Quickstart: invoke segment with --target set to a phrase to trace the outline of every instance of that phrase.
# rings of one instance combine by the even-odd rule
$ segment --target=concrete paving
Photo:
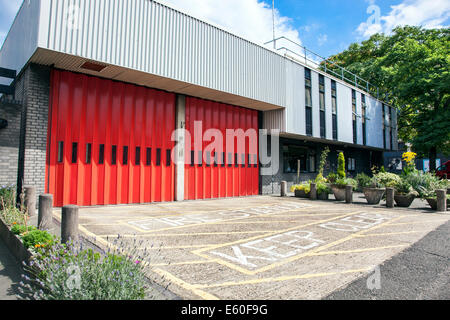
[[[16,294],[18,294],[17,287],[18,289],[18,284],[21,280],[21,275],[22,271],[21,266],[10,252],[3,241],[0,238],[0,300],[17,300]]]
[[[411,246],[429,233],[450,220],[450,214],[433,212],[421,203],[415,204],[412,209],[388,209],[382,205],[367,205],[363,199],[355,195],[355,205],[332,201],[313,201],[291,197],[283,198],[270,196],[164,203],[144,205],[112,206],[85,208],[80,209],[80,228],[84,235],[104,248],[115,247],[114,238],[121,234],[121,246],[129,250],[135,248],[144,256],[148,276],[163,287],[169,285],[169,289],[182,298],[193,299],[322,299],[358,279],[371,274],[375,268]],[[55,209],[54,218],[60,219],[60,209]]]

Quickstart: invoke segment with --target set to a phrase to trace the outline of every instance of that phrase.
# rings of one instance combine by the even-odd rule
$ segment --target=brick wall
[[[8,125],[5,129],[0,129],[0,185],[13,185],[17,183],[18,162],[19,144],[21,113],[22,105],[4,100],[0,102],[0,119],[4,119],[8,121]]]
[[[18,158],[18,178],[17,183],[20,190],[23,181],[24,186],[31,185],[36,187],[36,196],[45,193],[45,174],[46,156],[47,134],[50,81],[50,68],[32,64],[25,68],[18,78],[16,84],[16,88],[15,99],[22,101],[23,106],[22,110],[19,153]]]

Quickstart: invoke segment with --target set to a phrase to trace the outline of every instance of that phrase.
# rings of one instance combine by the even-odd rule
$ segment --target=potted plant
[[[402,180],[394,186],[395,191],[394,195],[394,199],[397,206],[400,207],[409,207],[412,203],[418,194],[412,187],[410,183],[404,179],[400,179]]]
[[[400,182],[401,178],[397,175],[392,173],[388,173],[381,171],[374,174],[369,185],[363,188],[363,192],[368,203],[368,204],[375,205],[379,204],[385,193],[385,187],[393,187]]]
[[[294,192],[295,196],[295,197],[304,198],[309,198],[310,188],[310,184],[309,182],[305,182],[299,185],[293,185],[291,188],[291,192]]]
[[[356,176],[355,180],[357,181],[357,190],[361,192],[363,192],[363,189],[366,188],[371,187],[372,181],[371,177],[370,177],[364,173],[360,173]]]
[[[346,190],[346,186],[351,185],[355,190],[357,185],[357,181],[351,178],[339,178],[331,185],[331,189],[337,201],[344,201],[345,199]]]
[[[328,200],[331,190],[327,183],[323,182],[318,182],[316,186],[317,190],[317,199],[320,200]]]

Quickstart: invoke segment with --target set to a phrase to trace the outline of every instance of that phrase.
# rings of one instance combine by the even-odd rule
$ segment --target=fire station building
[[[299,170],[302,181],[315,176],[322,149],[327,146],[331,149],[327,171],[336,170],[338,151],[345,152],[348,174],[369,171],[372,166],[382,164],[383,152],[397,149],[396,110],[369,93],[369,86],[348,83],[344,76],[333,75],[284,51],[272,50],[251,42],[157,2],[148,0],[35,0],[24,1],[0,51],[1,98],[0,105],[0,184],[35,185],[38,194],[53,193],[55,206],[74,204],[83,206],[144,203],[244,196],[277,193],[282,179],[294,184]],[[197,122],[202,123],[199,134],[204,136],[212,128],[225,135],[228,129],[279,132],[279,149],[276,153],[279,166],[269,175],[261,173],[259,142],[259,135],[248,138],[243,149],[208,151],[209,141],[193,141]],[[187,160],[178,163],[173,157],[175,143],[173,134],[179,128],[193,134],[181,137],[182,146],[175,156]]]

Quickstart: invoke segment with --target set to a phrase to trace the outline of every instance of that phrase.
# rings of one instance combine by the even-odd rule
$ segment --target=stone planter
[[[30,261],[30,260],[33,255],[30,251],[26,249],[20,237],[11,232],[7,225],[6,225],[2,219],[0,219],[0,236],[3,241],[13,255],[18,261],[22,262],[22,261],[26,262]]]
[[[295,197],[304,198],[309,198],[309,193],[307,193],[303,190],[296,190],[294,191]]]
[[[430,206],[432,210],[437,210],[437,199],[435,198],[427,198],[426,200]],[[449,209],[450,204],[450,200],[448,198],[447,200],[447,211],[450,211],[450,207]]]
[[[346,190],[345,186],[337,185],[333,184],[332,186],[331,184],[331,188],[336,200],[339,201],[345,201],[345,198]]]
[[[363,192],[368,203],[369,204],[374,205],[379,204],[385,192],[385,189],[377,188],[363,188]]]
[[[320,193],[317,194],[317,199],[320,200],[327,200],[329,199],[329,195],[328,192],[321,192],[323,193],[318,194]]]
[[[411,205],[415,198],[415,195],[413,194],[401,194],[395,193],[394,198],[395,202],[398,207],[408,207]]]

